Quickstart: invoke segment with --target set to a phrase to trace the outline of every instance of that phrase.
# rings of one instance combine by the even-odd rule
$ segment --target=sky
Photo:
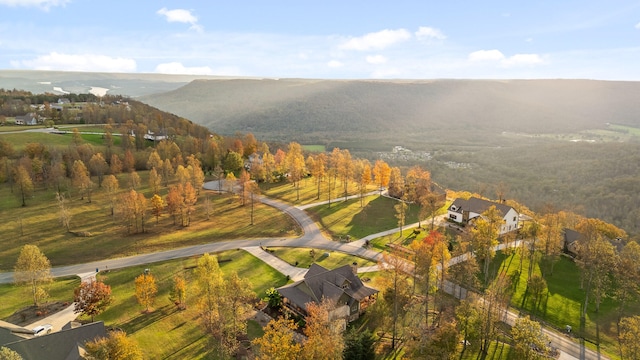
[[[557,79],[640,80],[640,1],[608,0],[557,0],[553,1],[395,0],[270,0],[235,1],[147,0],[0,0],[0,69],[183,74],[283,78],[364,79]]]

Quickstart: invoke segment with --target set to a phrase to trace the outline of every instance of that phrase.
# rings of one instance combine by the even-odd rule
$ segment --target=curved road
[[[54,277],[70,276],[98,271],[106,269],[115,269],[146,264],[155,262],[183,258],[198,255],[248,247],[263,246],[308,247],[339,251],[378,261],[381,257],[380,253],[362,247],[363,241],[399,231],[399,229],[394,229],[377,234],[371,235],[352,243],[341,243],[329,240],[324,237],[317,225],[301,208],[272,199],[264,197],[259,198],[263,203],[276,208],[290,215],[300,226],[305,234],[297,238],[268,238],[244,240],[232,240],[186,247],[160,252],[106,260],[89,263],[52,268],[52,273]],[[565,336],[556,332],[544,330],[551,340],[553,346],[561,351],[560,359],[604,359],[602,355],[588,349],[584,349],[581,345],[572,341]],[[449,283],[444,285],[444,290],[454,296],[458,296],[460,288],[454,284]],[[13,272],[8,272],[0,273],[0,283],[13,283]],[[203,184],[205,189],[217,191],[219,188],[217,180]],[[515,313],[510,311],[505,316],[505,322],[512,323],[519,316]],[[456,258],[452,258],[450,263],[454,264],[464,260],[468,254],[464,254]],[[417,224],[412,224],[404,226],[405,230],[417,226]],[[349,197],[354,199],[358,195]],[[304,208],[311,207],[306,204]],[[461,293],[466,294],[466,290]]]

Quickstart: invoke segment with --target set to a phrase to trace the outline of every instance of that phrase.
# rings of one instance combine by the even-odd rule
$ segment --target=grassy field
[[[302,268],[308,268],[314,263],[331,270],[346,265],[350,265],[356,262],[359,267],[364,267],[377,265],[377,263],[363,258],[335,251],[331,251],[319,249],[301,248],[277,247],[269,247],[268,249],[272,254],[290,264]],[[311,250],[314,250],[314,257],[311,256]],[[325,252],[328,256],[324,256]]]
[[[324,145],[302,145],[303,150],[306,151],[316,153],[322,153],[326,152],[326,146]]]
[[[602,351],[615,358],[617,351],[617,331],[616,324],[618,303],[611,299],[605,299],[600,306],[600,311],[596,314],[594,303],[590,304],[587,314],[584,331],[580,329],[580,316],[585,294],[581,288],[580,271],[571,259],[562,257],[559,262],[555,265],[553,275],[546,278],[548,291],[539,305],[536,309],[531,296],[525,296],[528,267],[529,263],[528,259],[523,259],[523,270],[519,276],[514,275],[514,294],[511,301],[512,306],[531,315],[535,320],[543,322],[561,331],[568,325],[572,326],[574,336],[583,336],[590,342],[600,342]],[[499,252],[492,263],[492,267],[497,270],[509,274],[516,274],[520,266],[520,258],[518,254],[507,256]],[[640,304],[631,304],[628,312],[632,314],[640,314]],[[536,262],[534,266],[534,274],[541,274],[539,266]]]
[[[320,197],[318,197],[317,181],[312,177],[307,177],[300,182],[299,197],[295,188],[290,182],[272,183],[264,183],[260,184],[262,192],[269,197],[274,198],[297,205],[302,205],[315,203],[329,200],[329,184],[326,180],[321,183],[320,190]],[[331,182],[331,202],[338,202],[344,199],[344,187],[338,179],[337,186],[333,187],[333,179]],[[355,183],[348,184],[348,195],[355,195],[359,192]],[[375,190],[375,186],[371,185],[367,191],[371,191]]]
[[[355,199],[333,203],[330,205],[322,205],[310,208],[306,211],[335,239],[343,238],[348,235],[353,240],[359,239],[368,235],[399,227],[395,216],[396,212],[393,206],[397,204],[397,200],[375,195],[364,198],[364,207],[360,207],[360,199]],[[406,224],[417,222],[417,216],[419,210],[417,206],[410,205],[406,214]]]
[[[192,279],[193,267],[196,266],[197,258],[183,259],[101,273],[100,278],[112,287],[114,302],[107,310],[95,319],[104,321],[106,325],[121,328],[138,341],[146,358],[179,359],[211,359],[209,339],[198,322],[195,303],[196,289]],[[236,250],[217,254],[221,269],[226,274],[236,270],[241,277],[249,279],[258,297],[263,297],[266,289],[270,287],[278,287],[284,285],[287,281],[285,277],[255,257],[241,250]],[[147,267],[156,278],[158,292],[152,312],[147,314],[137,302],[135,296],[134,278],[143,273]],[[179,311],[168,299],[173,276],[179,273],[183,274],[188,283],[187,294],[187,310]],[[261,330],[258,324],[253,322],[250,326],[252,336],[261,336]]]
[[[0,307],[0,319],[5,319],[15,312],[26,307],[33,305],[30,288],[23,286],[17,286],[13,284],[0,284],[0,302],[4,305]],[[73,302],[73,289],[80,284],[80,278],[74,277],[57,278],[51,283],[45,286],[49,294],[49,301]]]
[[[241,206],[239,200],[231,195],[219,195],[205,191],[201,193],[189,227],[174,225],[173,219],[164,213],[157,222],[149,213],[145,233],[128,235],[118,219],[111,216],[109,202],[103,191],[98,189],[93,193],[91,204],[74,192],[67,193],[69,201],[67,205],[72,214],[71,232],[89,232],[92,237],[80,237],[66,231],[59,222],[59,209],[53,191],[39,188],[27,202],[27,207],[21,207],[18,199],[7,184],[3,184],[0,188],[0,215],[4,220],[0,225],[0,233],[4,234],[0,249],[0,270],[7,271],[13,268],[21,247],[26,244],[36,244],[51,261],[52,266],[58,266],[170,249],[178,247],[225,240],[282,236],[297,236],[301,231],[293,219],[273,208],[260,204],[255,207],[254,225],[250,225],[250,208]],[[147,186],[147,172],[140,172],[143,186],[139,189],[149,200],[152,194]],[[128,188],[128,175],[120,175],[121,188]],[[208,197],[210,202],[210,212],[207,220],[205,202]],[[160,195],[166,195],[165,188]]]

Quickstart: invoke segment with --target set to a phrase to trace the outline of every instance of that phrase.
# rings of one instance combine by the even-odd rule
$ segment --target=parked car
[[[39,336],[51,333],[52,329],[52,325],[48,324],[45,324],[37,326],[32,330],[34,335],[35,336]]]

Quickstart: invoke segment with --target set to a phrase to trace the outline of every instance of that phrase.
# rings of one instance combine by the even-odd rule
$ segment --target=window
[[[516,216],[514,216],[513,219],[514,223],[516,220]]]
[[[453,220],[457,220],[457,215],[453,214],[450,214],[450,218]]]

